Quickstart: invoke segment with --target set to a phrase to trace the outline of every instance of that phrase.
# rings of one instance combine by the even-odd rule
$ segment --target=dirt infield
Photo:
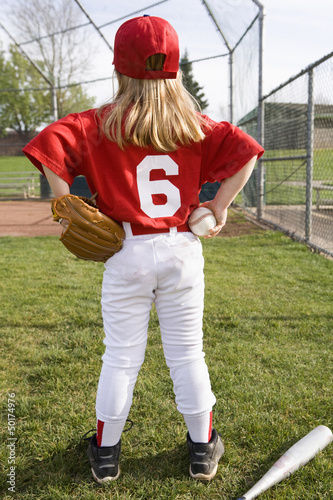
[[[0,236],[44,236],[61,235],[61,227],[53,222],[49,201],[0,201]]]
[[[0,237],[5,236],[28,236],[32,237],[39,236],[60,236],[61,232],[61,227],[53,222],[51,212],[49,201],[31,200],[26,200],[22,201],[0,201]],[[247,234],[257,233],[264,230],[245,218],[241,213],[230,209],[227,224],[220,236],[226,237]]]

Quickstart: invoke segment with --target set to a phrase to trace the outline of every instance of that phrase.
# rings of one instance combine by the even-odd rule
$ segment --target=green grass
[[[314,180],[333,180],[333,149],[320,149],[314,151]]]
[[[265,200],[265,205],[306,205],[306,186],[294,186],[271,182],[267,182],[265,186],[266,191]],[[333,190],[320,190],[320,200],[328,200],[333,203]],[[312,206],[315,207],[317,198],[317,190],[313,188],[312,193]],[[327,185],[331,185],[328,182]]]
[[[264,161],[265,197],[265,204],[270,205],[304,205],[306,202],[306,180],[307,176],[306,171],[307,168],[305,160],[283,160],[279,161]],[[325,185],[331,185],[333,181],[333,149],[319,149],[314,151],[313,160],[313,181],[326,181]],[[285,157],[301,155],[306,155],[306,150],[267,150],[264,156],[266,160],[272,157]],[[331,190],[326,190],[321,193],[321,198],[331,200],[333,195]],[[316,199],[316,191],[314,188],[313,193],[313,204],[315,207]],[[241,204],[243,199],[239,195],[236,201]]]
[[[333,263],[279,233],[267,231],[260,234],[203,241],[206,271],[205,350],[217,403],[214,412],[214,424],[224,438],[226,450],[216,477],[210,484],[197,483],[188,477],[188,458],[185,444],[186,428],[175,407],[172,386],[163,357],[156,312],[152,311],[146,360],[140,373],[130,417],[134,422],[133,430],[123,435],[122,474],[116,483],[101,488],[93,482],[86,458],[86,443],[79,440],[95,424],[94,403],[103,350],[103,331],[100,310],[100,292],[103,269],[101,264],[76,260],[54,237],[26,238],[0,238],[1,305],[0,312],[2,351],[1,393],[3,422],[1,434],[2,498],[53,500],[92,499],[216,499],[233,500],[249,489],[286,449],[320,423],[332,427],[332,311],[333,293],[331,280]],[[262,499],[297,500],[332,499],[332,444],[306,466],[278,485],[262,495]],[[16,491],[11,495],[7,490],[8,457],[7,402],[9,393],[15,393],[16,440]]]
[[[324,149],[320,149],[314,150],[313,157],[313,176],[314,180],[333,180],[333,149],[326,148]],[[281,171],[287,176],[300,164],[305,160],[284,160],[282,161],[276,161],[269,163],[265,162],[265,166],[267,167],[266,173],[270,181],[276,181],[281,179]],[[264,158],[277,157],[284,157],[306,155],[306,150],[266,150]],[[302,169],[303,175],[306,170],[306,166]]]
[[[19,175],[7,177],[1,176],[1,174],[6,173],[16,174],[16,172],[22,174],[26,172],[27,174],[34,173],[34,187],[33,196],[40,197],[40,189],[39,172],[25,156],[12,156],[8,157],[0,156],[0,198],[10,198],[23,197],[24,190],[22,186],[27,185],[27,179],[25,175]],[[14,184],[14,186],[4,188],[1,184]]]
[[[24,171],[30,172],[37,171],[30,161],[24,156],[0,156],[0,172],[26,172]]]

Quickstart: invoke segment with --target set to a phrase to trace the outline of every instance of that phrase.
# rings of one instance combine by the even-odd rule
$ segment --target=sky
[[[261,0],[265,10],[264,27],[264,47],[263,90],[266,94],[314,62],[333,50],[333,0]],[[182,47],[191,47],[190,60],[225,52],[224,42],[200,0],[167,0],[137,15],[147,13],[167,18],[178,32]],[[209,63],[197,63],[193,65],[194,77],[203,88],[210,105],[207,112],[214,119],[228,119],[227,103],[228,79],[225,70],[228,66],[228,58],[221,58]],[[124,0],[120,2],[107,0],[79,0],[94,21],[99,26],[108,21],[118,19],[125,13],[132,13],[140,7],[150,6],[159,0]],[[252,10],[256,8],[251,0],[215,0],[225,20],[229,13],[228,26],[232,37],[233,26],[242,25],[242,14],[246,17],[243,8],[246,4],[250,6],[248,19],[253,19]],[[87,79],[112,75],[112,53],[94,31],[98,41],[98,48],[94,53],[94,63],[86,75]],[[91,94],[97,96],[97,105],[101,104],[112,95],[111,82],[107,82],[86,87]],[[103,33],[112,45],[115,32],[119,25],[127,19],[123,19],[103,29]],[[239,16],[235,18],[229,14],[231,10],[228,6],[238,7]],[[249,95],[254,94],[254,83],[252,88],[249,80]],[[0,38],[3,42],[5,38],[4,32],[0,29]],[[241,72],[241,78],[248,78],[245,70],[243,76]]]
[[[333,51],[333,0],[262,0],[265,8],[264,59],[264,93],[268,92],[325,55]]]

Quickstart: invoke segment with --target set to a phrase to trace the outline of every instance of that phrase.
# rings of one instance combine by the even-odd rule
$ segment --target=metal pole
[[[307,122],[307,158],[306,181],[306,202],[305,225],[305,238],[308,243],[310,241],[312,228],[312,203],[313,181],[313,150],[314,128],[314,71],[313,68],[308,71],[308,99]]]
[[[230,51],[229,56],[229,119],[230,123],[233,123],[233,51]]]
[[[53,85],[51,89],[52,97],[52,105],[53,117],[54,121],[57,121],[58,119],[58,111],[57,100],[56,89]]]
[[[86,11],[82,6],[78,0],[74,0],[78,6],[84,14],[95,29],[96,29],[100,36],[104,41],[110,50],[113,52],[113,48],[112,47],[102,33],[98,27],[93,21],[89,15]]]
[[[228,42],[228,41],[217,21],[214,16],[206,1],[204,0],[202,0],[203,3],[207,10],[209,14],[213,20],[215,24],[217,29],[221,35],[225,43],[225,44],[229,51],[230,53],[232,50],[232,49]]]
[[[257,4],[259,8],[259,54],[258,97],[258,117],[257,128],[258,142],[262,145],[264,145],[264,113],[263,90],[263,53],[264,19],[264,7],[258,2]],[[257,219],[261,219],[263,215],[264,197],[264,170],[263,163],[259,160],[257,169]]]

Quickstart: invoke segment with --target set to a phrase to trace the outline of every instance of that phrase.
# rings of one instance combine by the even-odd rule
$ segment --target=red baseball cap
[[[172,26],[165,20],[159,17],[147,16],[144,16],[131,19],[122,24],[118,30],[115,37],[113,64],[118,72],[132,78],[139,79],[176,79],[179,66],[179,46],[178,35]],[[163,70],[159,71],[145,71],[147,57],[160,53],[165,54],[166,58],[163,66]]]

